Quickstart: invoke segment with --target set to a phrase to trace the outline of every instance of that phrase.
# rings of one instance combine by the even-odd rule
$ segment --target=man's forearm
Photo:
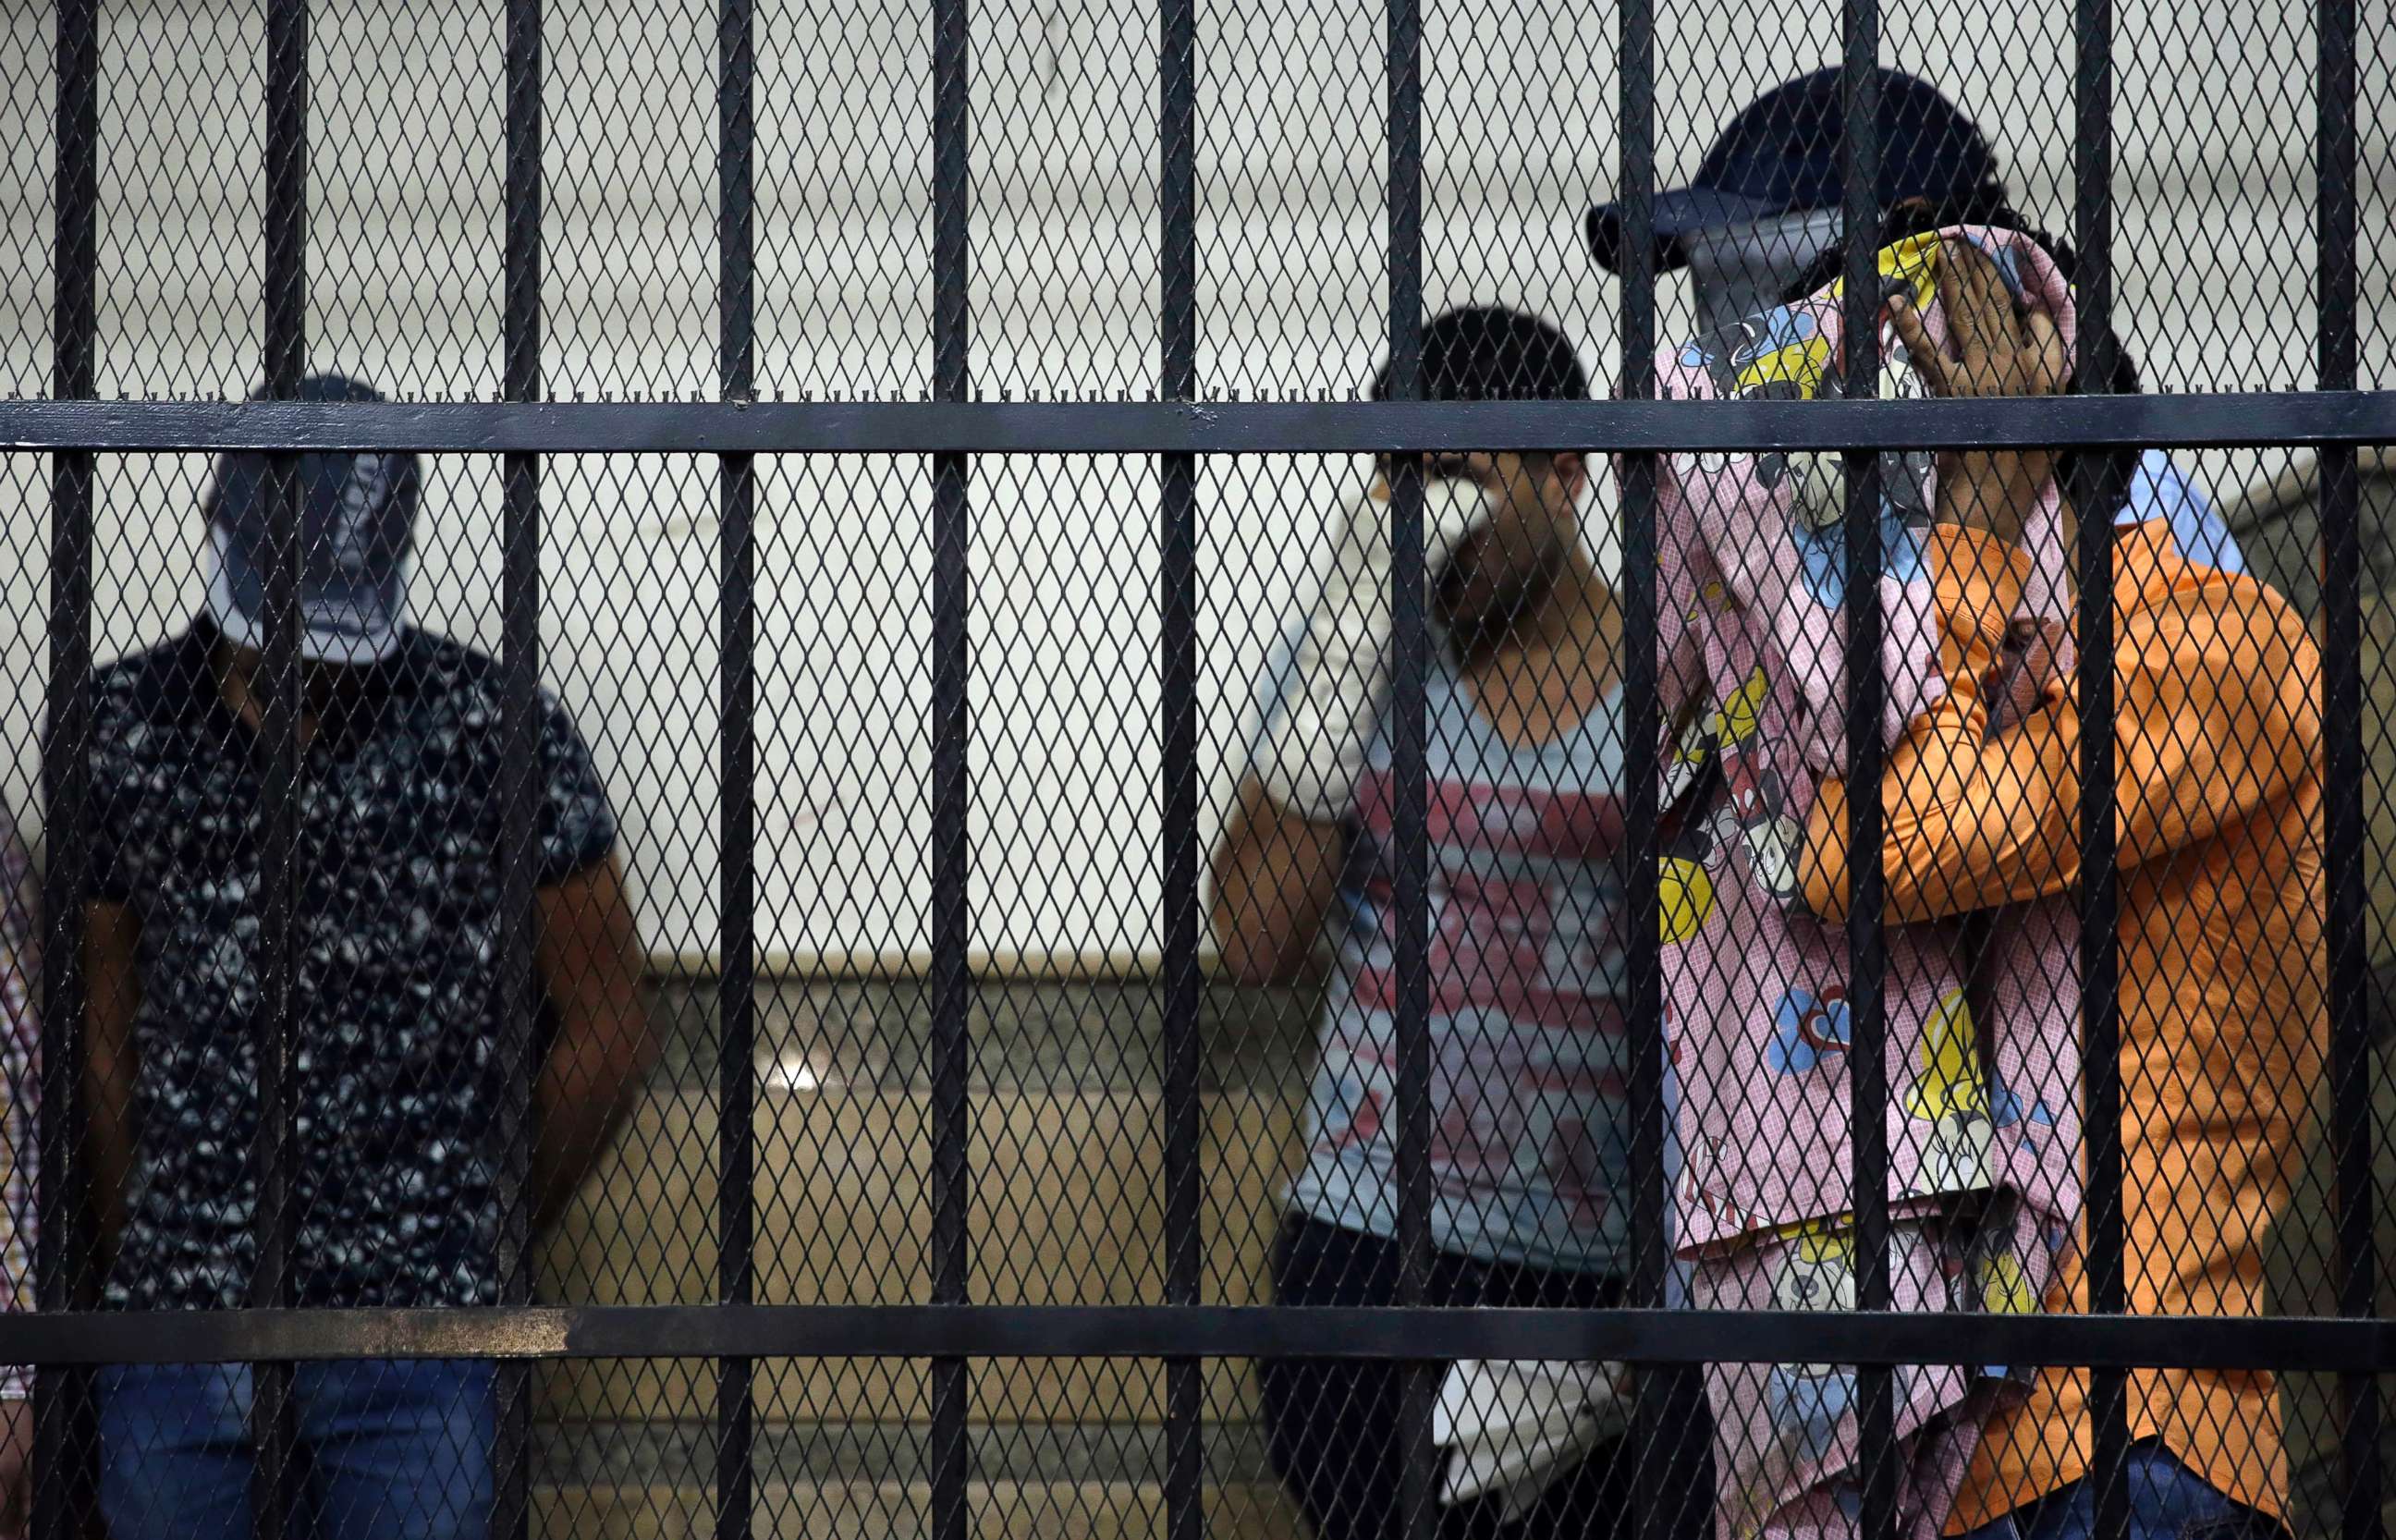
[[[94,1052],[88,1060],[85,1082],[87,1108],[86,1142],[98,1243],[102,1258],[113,1258],[126,1218],[126,1195],[132,1177],[134,1152],[131,1124],[134,1069],[128,1054]],[[97,1029],[99,1013],[96,1002],[93,1010]]]
[[[543,1228],[562,1212],[602,1152],[656,1057],[658,1045],[649,1026],[643,958],[632,909],[617,865],[610,859],[539,894],[539,963],[545,993],[557,1012],[558,1030],[535,1091],[536,1138],[531,1171],[534,1225]]]
[[[1233,978],[1251,987],[1286,982],[1303,970],[1311,955],[1325,912],[1337,892],[1345,840],[1337,827],[1309,821],[1278,806],[1258,783],[1244,782],[1239,803],[1218,846],[1215,859],[1212,921],[1221,963]]]
[[[537,1135],[530,1175],[535,1232],[546,1231],[563,1212],[606,1148],[632,1099],[632,1084],[602,1085],[600,1080],[612,1078],[605,1065],[580,1062],[582,1056],[553,1053],[539,1080],[535,1109]]]
[[[125,906],[97,902],[87,912],[85,954],[88,988],[83,1093],[86,1105],[85,1151],[89,1169],[94,1217],[101,1256],[113,1257],[125,1225],[126,1192],[134,1169],[133,1107],[139,1062],[131,1030],[139,1010],[140,986],[137,968],[139,924]]]
[[[126,1190],[130,1181],[133,1162],[130,1135],[121,1120],[94,1119],[91,1125],[90,1158],[99,1251],[103,1259],[114,1258],[126,1222]]]

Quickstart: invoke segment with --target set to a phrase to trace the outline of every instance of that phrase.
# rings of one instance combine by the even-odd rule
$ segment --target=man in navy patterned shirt
[[[586,746],[554,697],[539,696],[533,764],[504,762],[500,669],[490,657],[406,624],[403,584],[419,485],[413,455],[326,454],[300,458],[301,721],[296,814],[295,992],[287,1029],[289,1297],[300,1307],[458,1307],[499,1302],[503,1204],[525,1201],[535,1231],[569,1199],[651,1058],[635,928],[614,853],[616,821]],[[246,1304],[259,1235],[250,1148],[259,1114],[257,1056],[261,993],[264,579],[272,505],[261,455],[223,458],[206,499],[207,608],[183,634],[97,673],[90,739],[89,1112],[112,1307],[220,1310]],[[300,1365],[294,1407],[307,1478],[293,1535],[481,1537],[490,1525],[491,1364],[372,1361]],[[102,1380],[103,1505],[115,1540],[233,1540],[251,1533],[250,1373],[245,1366],[155,1364],[111,1370]],[[510,858],[534,863],[540,1022],[513,1021],[501,968],[502,873]],[[531,1190],[518,1198],[502,1179],[508,1079],[534,1073]],[[535,775],[533,847],[501,848],[502,786],[519,767]],[[306,383],[313,400],[374,400],[365,386],[329,376]],[[537,1039],[529,1063],[511,1065],[511,1029]]]

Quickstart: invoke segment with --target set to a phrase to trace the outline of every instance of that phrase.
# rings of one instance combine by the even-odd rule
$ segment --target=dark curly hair
[[[1429,320],[1422,328],[1419,376],[1421,395],[1435,401],[1495,401],[1587,398],[1591,385],[1571,342],[1558,327],[1537,317],[1503,307],[1477,306],[1449,310]],[[1376,374],[1370,389],[1373,400],[1388,400],[1390,378],[1386,363]]]

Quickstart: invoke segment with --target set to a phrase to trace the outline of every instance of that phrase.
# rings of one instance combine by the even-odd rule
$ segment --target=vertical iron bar
[[[266,625],[258,674],[266,684],[261,713],[261,907],[259,969],[261,989],[254,1030],[259,1108],[251,1151],[254,1185],[256,1253],[248,1295],[250,1308],[283,1308],[289,1300],[290,1144],[295,1087],[297,842],[299,803],[298,533],[300,489],[295,455],[270,456],[268,485],[273,524],[263,586]],[[296,1476],[290,1398],[293,1364],[284,1361],[255,1364],[250,1425],[256,1461],[252,1489],[254,1528],[260,1540],[274,1540],[283,1533]]]
[[[2361,655],[2360,517],[2356,451],[2350,446],[2326,446],[2320,452],[2325,733],[2328,962],[2330,992],[2331,1138],[2336,1168],[2340,1315],[2365,1318],[2375,1315],[2378,1269],[2367,931],[2364,704]],[[2357,8],[2353,0],[2317,0],[2317,172],[2318,266],[2317,336],[2318,385],[2323,391],[2351,391],[2357,386]],[[2365,1372],[2340,1374],[2344,1540],[2378,1536],[2384,1487],[2379,1444],[2384,1413],[2376,1377]]]
[[[728,454],[720,459],[721,802],[719,1014],[719,1301],[745,1306],[753,1300],[754,1144],[754,458]],[[720,392],[725,401],[753,400],[753,70],[752,0],[721,0],[719,10],[720,274]],[[753,1499],[753,1359],[744,1355],[722,1359],[717,1365],[717,1540],[751,1540]]]
[[[540,604],[541,464],[534,454],[502,456],[502,778],[499,860],[501,878],[500,999],[504,1002],[499,1145],[502,1162],[501,1299],[529,1305],[533,1296],[532,1092],[539,989],[535,976],[535,863]],[[542,12],[540,0],[507,0],[504,23],[504,153],[502,392],[511,402],[538,401],[541,392]],[[511,1362],[495,1366],[494,1533],[500,1540],[521,1540],[530,1526],[532,1379],[529,1364]]]
[[[1666,1159],[1673,1131],[1667,1127],[1657,846],[1660,709],[1657,693],[1657,461],[1651,453],[1621,457],[1624,660],[1625,913],[1631,1059],[1632,1268],[1628,1304],[1659,1309],[1667,1304],[1668,1255]],[[1654,0],[1622,0],[1619,9],[1619,203],[1622,218],[1619,394],[1625,400],[1650,399],[1656,391],[1654,57]],[[1637,1540],[1667,1540],[1685,1495],[1675,1483],[1681,1428],[1666,1425],[1672,1380],[1697,1378],[1697,1366],[1639,1365],[1631,1443],[1641,1462],[1632,1482]],[[1608,468],[1597,462],[1590,474],[1604,477]]]
[[[1657,462],[1652,453],[1622,457],[1626,840],[1631,857],[1626,871],[1632,1104],[1643,1111],[1634,1121],[1632,1224],[1635,1249],[1631,1303],[1639,1308],[1662,1308],[1668,1267],[1663,1119],[1647,1113],[1663,1107],[1662,998],[1656,836],[1658,813],[1657,741],[1661,729],[1657,674],[1656,516]],[[1653,0],[1622,0],[1621,18],[1620,178],[1617,190],[1625,236],[1621,250],[1620,394],[1624,400],[1647,400],[1655,394],[1654,137]]]
[[[49,856],[43,873],[37,1225],[33,1307],[49,1311],[73,1308],[84,1293],[92,1268],[82,1170],[86,885],[85,846],[90,719],[94,454],[65,451],[52,456],[48,695],[42,765]],[[56,20],[53,393],[58,399],[87,399],[96,395],[99,0],[60,0]],[[31,1532],[35,1540],[69,1540],[84,1527],[97,1450],[75,1431],[89,1405],[89,1375],[81,1370],[41,1369],[34,1389],[35,1440]]]
[[[1431,1258],[1431,1091],[1426,704],[1428,650],[1421,457],[1403,454],[1391,461],[1393,626],[1391,701],[1396,914],[1397,1181],[1398,1304],[1427,1304]],[[1419,0],[1387,0],[1389,400],[1404,401],[1421,397],[1421,27]],[[1429,1540],[1437,1528],[1436,1454],[1431,1426],[1439,1366],[1427,1361],[1408,1361],[1400,1368],[1400,1489],[1404,1531],[1413,1540]]]
[[[2115,1315],[2127,1309],[2118,981],[2112,605],[2112,520],[2085,515],[2077,521],[2081,547],[2077,618],[2077,691],[2082,733],[2080,947],[2087,1184],[2088,1283],[2091,1311]],[[2111,0],[2075,0],[2075,97],[2076,378],[2081,390],[2093,393],[2110,390],[2115,363],[2111,333]],[[2129,1530],[2129,1496],[2123,1478],[2129,1445],[2126,1372],[2099,1368],[2089,1373],[2096,1532],[2100,1540],[2116,1540]],[[2080,509],[2109,509],[2118,489],[2109,485],[2111,455],[2084,456],[2070,495]]]
[[[1159,596],[1161,711],[1163,1053],[1165,1296],[1169,1306],[1199,1304],[1203,1275],[1202,1123],[1199,1070],[1200,924],[1198,875],[1196,460],[1191,454],[1160,456],[1161,504]],[[1196,0],[1160,0],[1160,347],[1163,398],[1186,401],[1196,397]],[[1205,1529],[1202,1362],[1191,1356],[1166,1361],[1165,1540],[1203,1540]]]
[[[1891,1301],[1888,1241],[1884,898],[1882,611],[1881,451],[1845,452],[1846,505],[1844,510],[1847,710],[1849,883],[1847,934],[1850,976],[1853,1241],[1858,1309],[1886,1310]],[[1846,0],[1844,10],[1843,173],[1844,255],[1842,374],[1846,396],[1862,400],[1878,394],[1881,284],[1878,270],[1879,86],[1877,0]],[[1893,1370],[1867,1365],[1858,1371],[1862,1526],[1868,1540],[1891,1540],[1896,1533],[1898,1469],[1891,1452],[1896,1427]]]
[[[929,933],[932,1005],[932,1274],[935,1303],[966,1304],[970,1288],[968,1143],[971,987],[966,952],[970,937],[969,610],[971,605],[969,461],[962,453],[934,455],[932,670],[931,910]],[[934,395],[941,401],[965,401],[969,393],[970,54],[968,0],[932,0]],[[930,1363],[931,1540],[966,1540],[970,1361],[943,1356]]]
[[[247,1299],[253,1308],[283,1308],[290,1296],[290,1160],[296,1099],[296,948],[300,749],[299,608],[300,458],[277,453],[268,462],[273,529],[264,582],[265,631],[260,672],[265,684],[261,728],[260,1003],[253,1045],[257,1062],[258,1108],[251,1156],[256,1192],[253,1223],[257,1250]],[[262,333],[267,393],[277,399],[295,396],[305,367],[308,0],[269,0],[266,16]],[[279,1540],[297,1485],[290,1363],[255,1364],[250,1418],[255,1461],[252,1491],[254,1533],[262,1540]]]

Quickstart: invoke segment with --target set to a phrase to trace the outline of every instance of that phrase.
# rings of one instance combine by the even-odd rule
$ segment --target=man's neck
[[[1608,642],[1610,629],[1618,630],[1618,606],[1613,589],[1576,547],[1565,554],[1554,574],[1503,617],[1495,617],[1459,632],[1459,665],[1469,670],[1489,668],[1527,653],[1554,653],[1577,645],[1587,648]]]
[[[220,640],[212,651],[211,668],[221,700],[253,731],[262,731],[267,695],[258,687],[257,677],[260,660],[257,656]],[[317,713],[312,709],[304,689],[300,695],[299,717],[299,739],[303,748],[313,740],[317,729]]]

